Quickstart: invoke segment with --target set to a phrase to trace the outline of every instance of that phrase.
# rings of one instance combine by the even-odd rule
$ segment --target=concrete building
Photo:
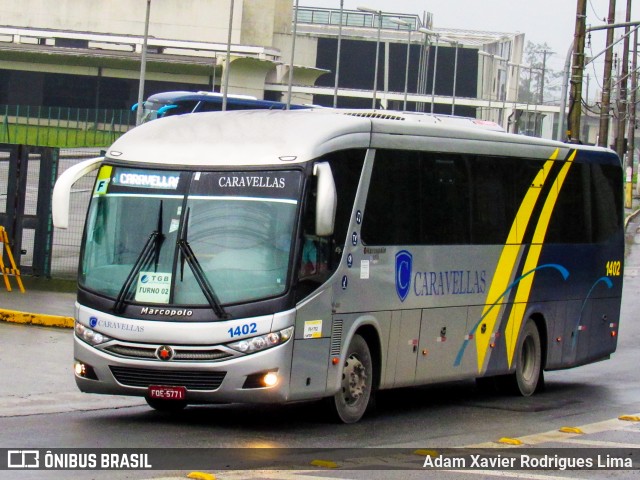
[[[471,116],[493,120],[513,130],[514,109],[525,109],[516,105],[518,66],[522,58],[524,34],[433,28],[432,16],[405,15],[383,12],[343,11],[340,25],[340,9],[300,7],[294,20],[291,0],[151,0],[145,88],[145,96],[170,89],[220,91],[224,74],[229,26],[232,17],[228,92],[272,100],[287,100],[293,27],[296,34],[291,102],[332,106],[334,101],[338,37],[341,45],[337,106],[370,108],[372,104],[374,76],[376,70],[376,107],[417,110]],[[0,28],[0,104],[125,109],[137,101],[147,1],[111,0],[107,2],[22,0],[0,0],[3,13]],[[553,113],[554,107],[540,107],[540,113]],[[377,46],[379,50],[377,69],[375,63]],[[434,33],[420,33],[425,27]]]

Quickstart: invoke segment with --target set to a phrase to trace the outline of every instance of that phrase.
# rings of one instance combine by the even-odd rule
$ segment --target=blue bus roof
[[[223,100],[223,95],[216,92],[169,91],[151,95],[147,100],[147,102],[170,105],[175,104],[180,102],[193,101],[206,103],[221,104]],[[286,103],[276,101],[262,100],[250,96],[229,94],[226,103],[244,107],[248,109],[254,108],[265,109],[286,109]],[[310,108],[302,105],[290,105],[290,109],[295,109]]]

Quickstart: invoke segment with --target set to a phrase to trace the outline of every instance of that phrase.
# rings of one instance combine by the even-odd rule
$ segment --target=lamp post
[[[290,111],[292,92],[292,88],[294,60],[295,47],[297,31],[297,16],[299,0],[296,0],[294,10],[294,18],[292,40],[291,54],[289,70],[288,85],[288,91],[286,109]]]
[[[487,113],[488,111],[488,119],[491,120],[491,101],[493,86],[492,81],[493,83],[493,60],[494,54],[493,54],[479,50],[478,55],[485,57],[491,57],[492,59],[490,68],[489,83],[489,90],[488,99],[489,103]],[[484,71],[484,61],[483,63],[483,75],[482,73],[483,83],[482,81],[483,88],[482,95],[484,95],[484,76],[485,78]]]
[[[518,121],[517,108],[517,103],[519,99],[520,69],[527,68],[522,65],[508,62],[508,66],[516,68],[515,80],[516,82],[515,93],[513,105],[514,117],[513,126],[514,124],[513,133],[518,133],[517,125]],[[528,98],[527,100],[527,111],[528,109]]]
[[[422,27],[417,30],[420,32],[428,35],[432,35],[436,37],[435,49],[434,58],[434,66],[432,86],[431,114],[435,113],[434,112],[435,87],[436,79],[437,66],[438,52],[439,34],[431,30]]]
[[[378,67],[379,59],[379,51],[381,35],[382,21],[382,11],[380,10],[371,9],[366,7],[357,7],[357,10],[373,14],[374,20],[376,15],[378,16],[377,38],[376,45],[376,53],[374,71],[373,95],[372,102],[372,109],[375,109],[376,104],[377,90]]]
[[[230,0],[229,22],[228,31],[228,36],[227,45],[225,66],[224,73],[223,88],[222,107],[222,111],[226,111],[227,104],[228,90],[229,77],[230,63],[230,51],[232,35],[233,17],[234,4],[234,0]]]
[[[141,55],[141,61],[140,74],[136,120],[136,125],[141,124],[144,111],[143,105],[144,99],[144,88],[146,72],[146,65],[147,49],[149,25],[150,13],[151,0],[146,0],[146,12],[144,32],[143,43]]]
[[[509,89],[509,69],[508,67],[509,59],[503,57],[495,56],[495,59],[499,61],[505,62],[505,73],[504,92],[502,106],[502,122],[504,128],[507,129],[506,101]]]
[[[403,106],[403,111],[407,110],[408,79],[409,71],[410,56],[411,34],[411,23],[398,18],[392,18],[388,20],[400,26],[406,26],[408,34],[407,43],[406,59],[405,72],[404,97]]]
[[[458,54],[458,50],[460,42],[456,40],[453,40],[442,38],[446,41],[455,47],[454,64],[454,76],[453,83],[452,98],[452,102],[451,115],[455,115],[456,86],[457,82],[457,74]]]
[[[343,18],[344,0],[340,0],[340,11],[339,20],[338,39],[337,44],[336,65],[335,80],[334,91],[333,108],[337,108],[338,87],[339,81],[340,56],[341,52],[342,28]]]

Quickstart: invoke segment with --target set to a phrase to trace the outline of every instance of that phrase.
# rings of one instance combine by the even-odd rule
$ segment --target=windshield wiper
[[[222,319],[227,319],[231,317],[225,310],[222,305],[199,262],[187,239],[188,226],[190,209],[187,209],[182,230],[177,243],[181,254],[181,280],[183,279],[184,273],[184,264],[185,260],[189,265],[199,286],[212,309],[217,316]]]
[[[160,247],[164,239],[162,232],[162,222],[163,202],[161,199],[158,211],[158,217],[156,230],[151,233],[136,260],[132,268],[127,276],[115,301],[113,309],[115,313],[122,313],[124,306],[126,297],[136,277],[145,265],[149,265],[153,259],[154,263],[154,271],[157,271],[159,261]]]

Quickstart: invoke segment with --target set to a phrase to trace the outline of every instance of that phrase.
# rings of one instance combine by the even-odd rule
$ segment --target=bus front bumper
[[[78,388],[83,392],[89,393],[149,397],[151,387],[177,387],[184,392],[186,402],[191,404],[206,403],[285,403],[289,398],[289,385],[293,339],[281,345],[256,353],[221,361],[163,361],[155,359],[143,360],[118,357],[93,347],[74,336],[75,377]],[[276,382],[269,386],[265,382],[266,374],[271,374],[268,383]]]

